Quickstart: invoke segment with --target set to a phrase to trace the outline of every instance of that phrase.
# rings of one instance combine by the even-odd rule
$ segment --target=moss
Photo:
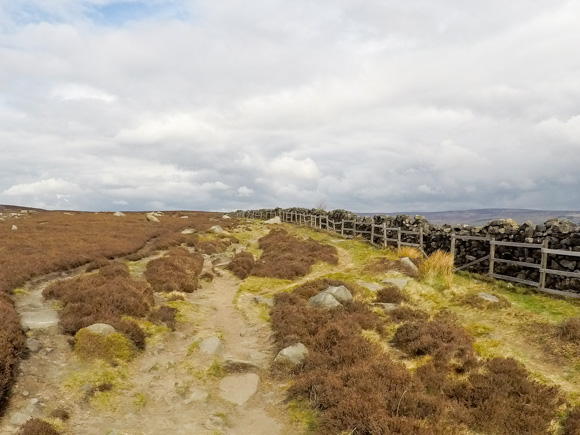
[[[502,353],[499,349],[503,343],[499,340],[493,339],[477,339],[474,343],[473,347],[475,352],[481,356],[485,358],[492,358],[502,354]]]
[[[12,293],[15,295],[28,295],[29,293],[26,289],[22,288],[17,288],[12,291]]]
[[[128,361],[135,357],[137,353],[137,349],[132,341],[124,335],[119,333],[114,333],[107,336],[93,333],[86,329],[81,329],[75,336],[75,345],[74,349],[76,354],[81,358],[86,360],[95,359],[101,359],[109,362]]]
[[[493,332],[493,328],[485,324],[477,323],[470,323],[465,326],[468,331],[473,335],[476,337],[484,336],[488,335],[492,330]]]
[[[195,341],[191,343],[188,348],[187,356],[189,356],[198,351],[200,346],[200,342],[199,341]]]
[[[178,301],[169,301],[165,304],[169,307],[177,309],[176,320],[178,322],[190,322],[196,318],[197,311],[195,307],[191,304],[186,301],[176,300]]]
[[[136,393],[133,395],[134,401],[133,399],[133,404],[138,408],[143,408],[146,406],[147,402],[147,397],[145,394],[141,393]]]
[[[317,413],[309,407],[309,403],[305,400],[293,399],[288,404],[288,413],[291,421],[302,425],[306,428],[306,433],[311,434],[316,433],[319,426]]]
[[[206,374],[211,377],[218,378],[225,376],[225,371],[222,366],[219,360],[216,357],[208,369],[206,370]]]
[[[292,284],[292,281],[283,279],[250,276],[241,284],[238,290],[238,293],[246,293],[264,295],[268,295],[276,293],[286,288]]]

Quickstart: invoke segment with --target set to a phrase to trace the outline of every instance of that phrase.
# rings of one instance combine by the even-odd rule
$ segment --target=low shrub
[[[461,407],[462,414],[460,416],[469,427],[484,433],[505,434],[546,434],[551,421],[557,416],[557,409],[560,402],[558,388],[544,385],[529,378],[528,374],[524,367],[512,358],[494,358],[487,361],[480,370],[472,371],[465,380],[456,382],[452,385],[446,388],[446,394],[450,399]]]
[[[473,352],[473,337],[464,329],[444,319],[435,319],[427,322],[411,322],[405,323],[398,328],[392,340],[392,344],[400,349],[413,356],[417,356],[430,355],[445,362],[453,359],[461,362],[472,361],[474,357]]]
[[[16,374],[17,365],[20,358],[25,352],[25,336],[21,328],[20,319],[17,312],[8,296],[0,292],[0,404],[2,404],[6,397]]]
[[[384,303],[400,303],[408,300],[407,296],[399,289],[394,286],[388,286],[381,289],[377,291],[375,302]]]
[[[310,272],[311,266],[320,261],[326,262],[330,264],[338,264],[338,259],[336,247],[320,243],[312,239],[301,240],[289,235],[284,229],[274,229],[267,235],[259,239],[259,247],[263,250],[263,254],[256,262],[251,275],[263,277],[269,277],[289,280],[304,276]]]
[[[155,323],[162,322],[166,324],[170,329],[174,330],[176,325],[176,316],[178,309],[164,305],[157,308],[152,311],[149,315],[149,320]]]
[[[175,248],[167,252],[165,256],[150,261],[147,265],[145,273],[145,277],[155,292],[166,292],[179,291],[191,293],[198,288],[198,276],[201,272],[203,267],[204,259],[202,255],[198,253],[191,253],[185,248]]]
[[[59,432],[49,423],[43,420],[36,418],[29,420],[21,427],[20,431],[20,435],[59,435]]]
[[[249,276],[254,266],[255,262],[254,258],[252,254],[246,251],[241,251],[243,252],[236,253],[227,268],[235,275],[242,280]]]
[[[564,319],[558,326],[558,330],[557,334],[560,339],[580,344],[580,317]]]
[[[563,435],[580,435],[580,407],[575,407],[569,412],[563,425]]]
[[[420,310],[406,307],[400,307],[388,312],[389,319],[396,323],[401,323],[409,321],[426,321],[429,319],[429,315],[425,312]]]
[[[485,299],[479,296],[477,292],[472,292],[460,298],[459,301],[461,304],[468,305],[475,308],[489,310],[494,310],[506,308],[512,306],[508,299],[500,295],[494,294],[494,296],[499,299],[499,302],[492,302]]]

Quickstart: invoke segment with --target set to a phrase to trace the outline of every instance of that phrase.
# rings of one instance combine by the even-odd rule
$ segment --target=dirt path
[[[28,293],[15,297],[20,313],[32,312],[31,318],[51,318],[51,324],[37,324],[29,333],[34,349],[30,357],[22,362],[12,396],[0,424],[0,434],[17,433],[21,419],[27,416],[47,418],[54,409],[63,408],[70,413],[70,420],[61,427],[64,433],[89,435],[106,434],[183,434],[280,435],[302,433],[303,429],[290,422],[283,402],[285,386],[271,380],[268,375],[268,366],[273,358],[270,347],[270,331],[267,323],[258,319],[250,322],[232,304],[241,281],[216,264],[223,264],[223,254],[206,260],[204,268],[217,274],[212,282],[205,282],[202,288],[186,296],[186,301],[180,303],[180,318],[175,330],[155,334],[142,354],[125,367],[94,367],[81,362],[74,356],[66,337],[60,334],[53,321],[55,310],[41,296],[42,289],[62,275],[57,274],[38,279],[27,287]],[[111,391],[95,392],[89,385],[101,377],[115,386]],[[143,270],[142,264],[133,269]],[[160,296],[159,301],[164,302],[166,297]]]

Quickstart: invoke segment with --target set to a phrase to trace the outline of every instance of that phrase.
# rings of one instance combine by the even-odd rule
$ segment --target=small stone
[[[22,391],[22,396],[26,397],[29,396],[30,393],[27,391]]]
[[[183,219],[187,219],[190,217],[188,216],[182,216],[179,218]]]
[[[368,283],[360,281],[359,280],[358,284],[372,291],[376,291],[380,290],[383,286],[380,285],[375,283]]]
[[[272,298],[267,298],[260,296],[254,296],[252,300],[253,300],[254,303],[261,305],[265,305],[271,307],[275,306],[274,305],[274,302]]]
[[[96,323],[84,328],[93,334],[97,334],[105,337],[110,335],[116,333],[116,331],[114,327],[110,325],[103,323]]]
[[[125,214],[119,211],[118,211],[114,213],[114,216],[121,217],[125,216]]]
[[[190,395],[184,402],[185,404],[189,404],[193,402],[200,402],[206,400],[208,396],[209,396],[207,392],[199,389],[193,389]]]
[[[248,401],[257,391],[260,383],[260,377],[253,373],[243,373],[245,374],[227,376],[221,380],[219,385],[220,391],[219,396],[223,399],[241,406]]]
[[[481,298],[489,302],[495,303],[499,303],[501,301],[497,297],[491,294],[484,292],[479,292],[478,295]]]
[[[276,397],[274,392],[269,392],[262,395],[262,399],[267,403],[271,404],[275,402],[275,399]]]
[[[400,307],[400,305],[395,303],[372,303],[369,305],[378,307],[382,309],[386,312],[390,312]]]
[[[274,361],[278,363],[283,364],[293,365],[293,366],[302,364],[308,354],[308,349],[301,343],[297,343],[297,344],[287,347],[281,350],[276,357]]]
[[[401,264],[414,272],[417,272],[418,270],[417,266],[407,257],[404,257],[399,260],[399,261]]]
[[[268,355],[262,352],[256,350],[252,350],[248,352],[248,358],[253,361],[261,361],[268,358]]]
[[[32,418],[31,416],[20,412],[14,412],[16,413],[12,414],[9,420],[9,424],[16,426],[22,426]]]
[[[185,229],[181,231],[181,235],[182,234],[186,235],[195,233],[195,230],[193,229]]]
[[[42,349],[42,345],[41,344],[38,340],[31,338],[27,338],[26,343],[28,348],[30,352],[35,353],[36,353]]]
[[[37,403],[32,403],[28,405],[27,405],[25,409],[26,414],[36,418],[36,417],[40,417],[42,414],[42,412]]]
[[[228,215],[224,215],[223,214],[222,219],[226,219],[227,220],[232,218]]]
[[[221,226],[217,225],[210,227],[210,231],[211,231],[216,234],[223,234],[224,232],[223,228]]]
[[[158,218],[155,215],[151,214],[147,214],[146,217],[149,222],[160,222]]]
[[[12,225],[11,229],[14,231],[18,230],[18,227],[16,225]]]
[[[225,428],[226,424],[225,422],[221,417],[213,415],[214,416],[211,416],[205,421],[204,426],[206,429],[214,431],[220,431],[220,433],[223,428]]]
[[[247,372],[257,370],[261,370],[262,366],[254,362],[232,358],[225,358],[223,365],[224,370],[229,373],[242,372]]]
[[[210,355],[216,355],[220,354],[223,350],[223,346],[221,340],[217,337],[214,336],[206,339],[201,342],[199,346],[200,351],[205,354]]]
[[[408,284],[408,280],[406,279],[388,278],[381,281],[382,283],[387,285],[391,285],[399,289],[399,290],[403,290],[406,285]]]
[[[281,220],[279,216],[277,216],[275,217],[265,221],[265,224],[271,225],[272,224],[281,224]]]
[[[574,261],[571,261],[563,259],[559,262],[561,266],[568,269],[572,271],[576,268],[576,264],[578,264]]]

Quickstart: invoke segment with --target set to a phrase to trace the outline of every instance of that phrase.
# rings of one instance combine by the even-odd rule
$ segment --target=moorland
[[[413,248],[377,249],[360,240],[288,224],[271,224],[213,213],[167,212],[156,215],[35,211],[16,214],[0,223],[0,392],[2,433],[91,434],[215,433],[234,434],[360,434],[421,433],[502,434],[527,433],[580,434],[580,303],[467,273],[453,273],[453,257],[439,251],[426,258]],[[285,357],[298,348],[296,358]]]

